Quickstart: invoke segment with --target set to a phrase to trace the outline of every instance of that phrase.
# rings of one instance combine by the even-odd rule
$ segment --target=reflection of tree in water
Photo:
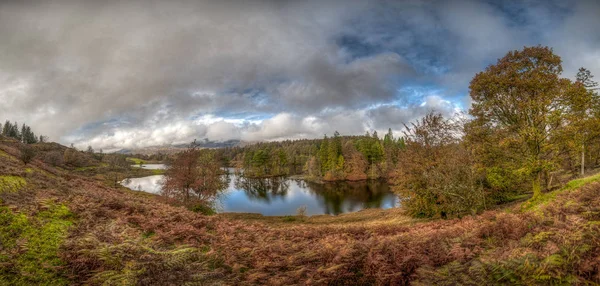
[[[248,178],[241,176],[235,176],[235,188],[243,190],[250,199],[262,201],[269,203],[274,198],[279,197],[283,198],[287,195],[289,188],[289,181],[283,177],[261,178]]]
[[[306,187],[322,202],[325,214],[332,214],[337,215],[348,211],[352,211],[364,208],[378,208],[382,207],[387,194],[389,194],[389,186],[381,181],[373,180],[368,181],[352,182],[336,182],[321,184],[306,182],[298,183],[300,187]],[[348,209],[344,210],[345,205]]]

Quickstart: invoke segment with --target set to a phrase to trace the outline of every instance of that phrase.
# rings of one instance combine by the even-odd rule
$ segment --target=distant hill
[[[174,144],[176,145],[158,146],[151,146],[142,148],[126,149],[122,149],[115,152],[121,154],[140,154],[149,155],[159,153],[170,154],[177,153],[188,147],[191,144]],[[232,147],[245,145],[247,143],[239,140],[213,141],[206,139],[196,142],[196,146],[200,148],[211,148],[209,149]]]

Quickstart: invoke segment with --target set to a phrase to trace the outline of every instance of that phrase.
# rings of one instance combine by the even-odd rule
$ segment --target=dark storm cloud
[[[459,106],[468,107],[466,92],[469,78],[509,50],[537,44],[551,45],[563,57],[566,75],[571,77],[582,64],[600,75],[599,34],[594,31],[600,24],[600,5],[595,1],[575,1],[565,5],[562,1],[526,1],[521,3],[489,1],[92,1],[69,1],[21,2],[0,2],[0,117],[25,122],[57,141],[108,148],[137,147],[186,141],[195,138],[261,140],[315,137],[338,130],[343,133],[361,133],[365,130],[399,128],[399,122],[409,121],[434,108],[448,114]],[[433,94],[408,94],[397,91],[406,85],[432,85],[443,91]],[[268,119],[255,121],[256,114]],[[243,119],[230,114],[246,114]]]

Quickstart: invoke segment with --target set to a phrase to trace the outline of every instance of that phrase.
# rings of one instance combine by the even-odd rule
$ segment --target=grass
[[[78,167],[73,170],[79,172],[84,172],[92,170],[95,170],[99,168],[99,166],[88,166],[84,167]]]
[[[4,176],[0,176],[0,193],[7,192],[16,192],[23,188],[25,185],[26,187],[26,182],[24,178],[17,176],[6,175]]]
[[[364,209],[358,212],[346,213],[334,216],[330,215],[317,215],[302,217],[302,219],[296,216],[266,216],[255,213],[220,213],[215,215],[224,219],[266,224],[272,226],[289,226],[291,221],[301,225],[324,226],[364,226],[387,225],[406,225],[427,220],[412,218],[406,215],[402,209],[398,208],[390,209]]]
[[[9,160],[14,162],[18,162],[20,160],[10,155],[4,151],[2,150],[0,150],[0,158],[3,160]]]
[[[542,194],[542,195],[537,198],[533,198],[522,204],[522,211],[535,210],[539,210],[540,207],[546,205],[550,202],[555,200],[557,195],[558,194],[578,189],[584,186],[594,182],[600,181],[600,173],[597,174],[576,179],[570,181],[563,187],[557,190]]]
[[[146,161],[142,159],[131,157],[127,157],[126,160],[131,162],[136,165],[142,164],[146,164]]]
[[[72,223],[71,213],[65,205],[48,204],[46,209],[31,217],[24,214],[15,213],[6,207],[0,207],[0,242],[3,247],[0,250],[0,285],[68,285],[69,282],[60,269],[66,264],[59,258],[59,250]]]

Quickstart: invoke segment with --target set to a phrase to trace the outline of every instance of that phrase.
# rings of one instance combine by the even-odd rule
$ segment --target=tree
[[[79,157],[76,150],[72,148],[66,148],[63,155],[63,162],[68,165],[73,166],[79,166],[80,162],[79,161]]]
[[[472,168],[471,155],[465,144],[461,141],[462,129],[461,124],[453,120],[443,118],[441,114],[431,112],[417,122],[405,126],[406,147],[399,158],[399,168],[392,180],[398,187],[404,198],[402,204],[409,214],[418,217],[446,217],[459,215],[466,212],[474,213],[485,207],[485,195],[482,189],[476,186],[476,177]]]
[[[327,136],[328,135],[325,135],[319,147],[319,155],[318,153],[321,169],[321,173],[324,174],[329,170],[330,170],[329,153],[329,140]]]
[[[9,136],[10,131],[12,127],[12,126],[11,122],[7,120],[4,124],[3,127],[2,131],[2,135],[7,136]]]
[[[215,156],[215,152],[210,150],[198,150],[194,142],[188,149],[176,155],[172,163],[169,164],[165,174],[162,190],[163,195],[189,206],[200,203],[206,203],[213,199],[216,195],[224,186],[224,182],[221,177],[219,162]]]
[[[534,197],[541,195],[541,175],[556,168],[558,156],[558,145],[553,140],[561,129],[565,127],[565,115],[569,109],[568,91],[571,81],[559,77],[562,71],[561,60],[549,47],[526,47],[520,51],[512,51],[482,72],[476,74],[470,85],[470,95],[473,101],[470,113],[474,119],[471,129],[480,131],[471,133],[501,135],[496,141],[478,140],[489,145],[479,150],[487,151],[498,149],[516,154],[513,158],[519,160],[516,168],[509,171],[514,174],[518,173],[531,179]]]
[[[577,75],[576,76],[576,81],[582,84],[587,89],[594,89],[597,85],[598,87],[598,83],[592,80],[594,76],[593,76],[589,70],[583,67],[581,67],[578,71]]]
[[[385,147],[388,147],[392,145],[394,141],[393,133],[390,127],[388,130],[388,132],[384,137],[383,143]]]
[[[109,154],[111,155],[104,156],[103,159],[107,164],[108,171],[108,175],[113,181],[115,188],[118,186],[120,180],[124,179],[122,175],[124,171],[130,168],[130,163],[127,161],[125,156],[120,154]],[[65,151],[65,158],[69,154],[69,156],[75,156],[76,163],[74,164],[79,164],[78,152],[74,149],[70,148]],[[67,163],[66,158],[64,163]]]
[[[576,77],[576,84],[570,90],[572,106],[569,121],[569,125],[571,132],[566,139],[576,140],[581,152],[580,171],[582,177],[585,173],[585,151],[590,141],[600,136],[600,111],[600,100],[597,95],[592,92],[593,88],[599,84],[592,80],[593,76],[590,71],[582,67],[579,70]]]
[[[27,164],[30,162],[35,158],[36,154],[35,150],[31,147],[27,145],[22,145],[20,148],[20,153],[21,151],[20,157],[21,161],[25,164]]]

